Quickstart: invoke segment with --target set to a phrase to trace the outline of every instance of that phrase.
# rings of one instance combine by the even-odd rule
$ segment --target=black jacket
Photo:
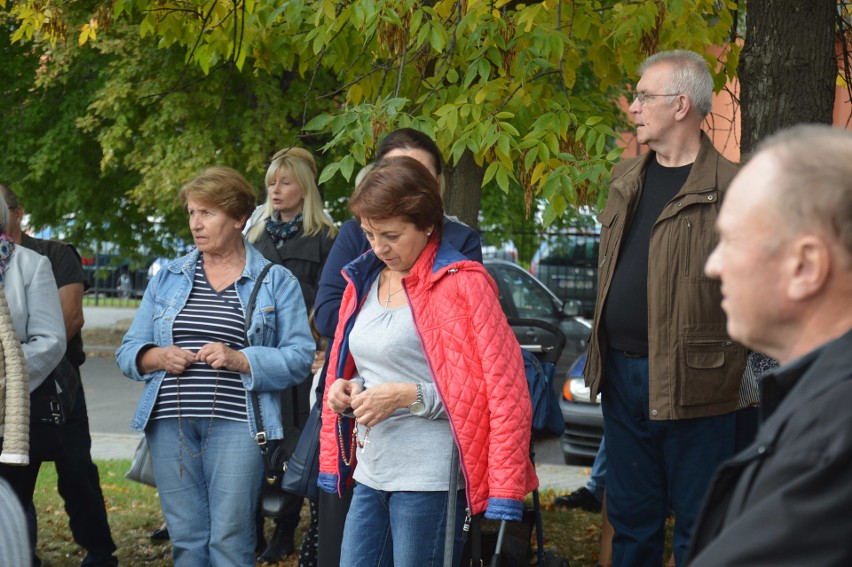
[[[309,313],[313,307],[321,274],[335,239],[328,234],[328,229],[324,228],[321,233],[310,236],[306,236],[301,232],[295,237],[283,242],[281,246],[277,248],[268,232],[264,231],[253,244],[265,258],[290,270],[300,283],[306,306]]]
[[[700,517],[694,529],[692,545],[687,556],[687,564],[693,567],[754,566],[852,566],[852,335],[851,331],[796,361],[768,372],[761,381],[762,423],[755,442],[719,469],[709,491]]]

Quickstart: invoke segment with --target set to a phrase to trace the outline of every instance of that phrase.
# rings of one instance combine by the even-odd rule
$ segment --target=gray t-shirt
[[[448,420],[431,379],[431,375],[415,328],[409,306],[387,309],[378,300],[378,278],[371,288],[356,321],[350,336],[350,348],[357,367],[359,378],[367,389],[384,383],[397,382],[421,384],[427,409],[426,416],[414,416],[405,408],[397,410],[385,420],[371,428],[368,435],[365,426],[358,426],[358,437],[365,447],[356,449],[358,463],[354,475],[355,480],[377,490],[394,491],[448,491],[449,466],[453,442]]]

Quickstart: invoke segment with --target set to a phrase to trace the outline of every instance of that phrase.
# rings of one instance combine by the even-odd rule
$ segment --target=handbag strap
[[[455,537],[455,527],[458,496],[460,459],[457,447],[453,441],[453,444],[450,463],[447,517],[445,529],[444,554],[444,567],[452,567]]]
[[[244,335],[247,347],[249,343],[249,333],[251,325],[252,316],[257,296],[263,280],[273,265],[272,263],[268,263],[262,269],[251,292],[245,313]],[[257,432],[255,438],[263,453],[267,453],[267,438],[259,406],[259,399],[257,393],[252,390],[251,395],[253,403]]]

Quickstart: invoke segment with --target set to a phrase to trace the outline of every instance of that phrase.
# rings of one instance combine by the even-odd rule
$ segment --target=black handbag
[[[299,414],[298,394],[296,386],[281,392],[282,408],[292,408],[292,419],[283,419],[284,440],[268,440],[260,410],[259,398],[256,392],[251,392],[257,431],[256,438],[262,454],[264,465],[264,477],[261,490],[260,512],[263,516],[269,518],[282,518],[293,508],[301,506],[301,500],[281,489],[281,483],[288,460],[298,441],[300,434],[298,426]],[[264,267],[258,277],[249,299],[246,310],[245,326],[246,344],[247,344],[256,297],[265,276],[273,264],[269,263]]]
[[[318,478],[319,468],[319,438],[321,427],[322,399],[318,398],[315,403],[302,430],[296,446],[285,468],[281,485],[284,490],[295,495],[317,501],[319,496]],[[324,384],[324,374],[320,381]]]
[[[30,394],[30,417],[31,423],[39,423],[53,425],[64,425],[73,408],[81,385],[79,371],[64,355],[59,363],[43,382]]]
[[[51,372],[41,385],[30,394],[30,456],[32,461],[54,461],[66,454],[66,441],[64,427],[74,406],[81,385],[78,369],[64,355],[56,368]]]
[[[264,476],[261,492],[261,514],[267,518],[283,518],[292,507],[301,507],[301,499],[286,491],[282,487],[282,481],[292,455],[300,437],[300,432],[297,426],[298,414],[298,394],[295,386],[281,392],[282,408],[293,407],[293,420],[284,419],[284,440],[266,440],[265,444],[259,442],[264,463]],[[253,393],[259,434],[262,429],[258,404],[257,395]]]

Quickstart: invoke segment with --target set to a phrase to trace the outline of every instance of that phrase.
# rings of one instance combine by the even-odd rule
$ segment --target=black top
[[[58,289],[70,284],[81,283],[87,288],[86,277],[82,268],[81,259],[75,248],[68,244],[56,241],[37,239],[22,233],[21,245],[47,257],[50,261],[53,274]],[[79,368],[85,361],[85,355],[81,333],[77,332],[73,337],[68,338],[65,356],[74,366]]]
[[[660,165],[656,159],[651,159],[645,172],[641,195],[629,228],[623,239],[609,292],[603,309],[602,320],[609,348],[640,353],[648,353],[648,305],[647,292],[649,250],[651,234],[654,224],[666,205],[679,191],[689,175],[692,164],[671,168]]]
[[[258,251],[268,260],[273,263],[284,266],[296,277],[299,282],[308,312],[313,308],[320,276],[333,244],[334,238],[330,236],[327,228],[323,228],[322,232],[307,237],[301,229],[295,236],[276,245],[267,231],[263,232],[253,244]]]

